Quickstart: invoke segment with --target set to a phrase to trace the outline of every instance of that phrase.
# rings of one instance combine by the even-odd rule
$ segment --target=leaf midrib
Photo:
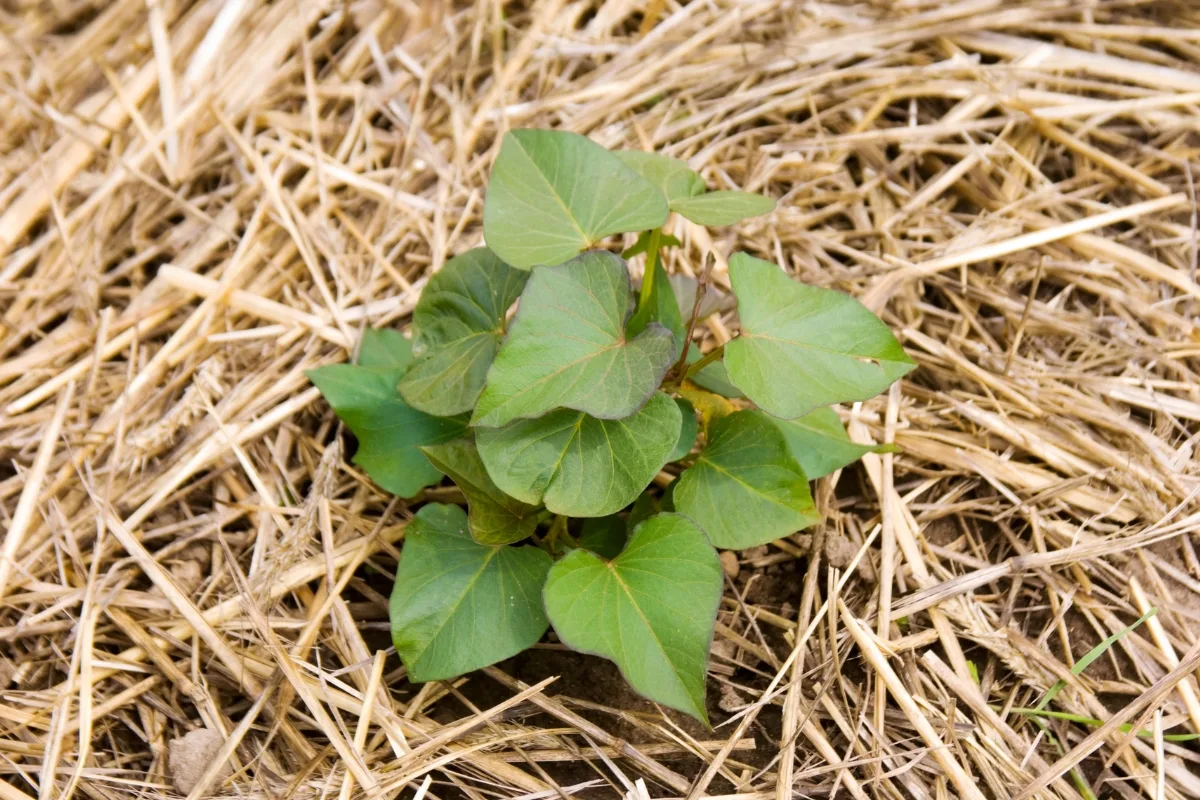
[[[694,699],[686,686],[679,677],[676,664],[668,654],[655,629],[643,612],[633,595],[629,587],[622,578],[617,568],[619,564],[620,558],[613,561],[601,564],[608,569],[614,579],[623,591],[649,633],[661,655],[671,667],[671,677],[692,705],[696,707]]]

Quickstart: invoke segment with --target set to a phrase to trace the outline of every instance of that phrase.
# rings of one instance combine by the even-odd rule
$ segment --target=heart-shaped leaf
[[[689,454],[695,443],[699,431],[699,427],[695,409],[691,402],[682,398],[677,398],[676,402],[680,410],[682,419],[680,432],[678,441],[668,458],[669,463],[683,458]]]
[[[669,214],[665,199],[656,187],[607,150],[584,136],[563,131],[515,130],[506,133],[492,171],[483,212],[484,234],[488,247],[506,262],[518,268],[559,264],[611,234],[646,230],[661,226]]]
[[[459,506],[432,504],[421,507],[407,529],[390,604],[392,639],[406,667],[410,681],[422,682],[452,678],[511,657],[536,643],[548,627],[540,594],[552,562],[548,554],[536,547],[482,546],[468,534],[467,517]]]
[[[606,562],[587,550],[575,550],[552,567],[544,589],[546,609],[557,634],[570,648],[614,660],[631,686],[649,699],[691,715],[708,724],[704,701],[706,665],[723,584],[718,556],[695,523],[678,514],[660,514],[639,525],[618,557]]]
[[[503,339],[506,311],[519,297],[528,277],[527,272],[510,267],[485,248],[476,248],[450,260],[431,278],[422,292],[413,315],[413,348],[417,360],[398,385],[401,395],[409,405],[427,413],[447,416],[471,411],[483,388],[487,372]]]
[[[724,360],[730,380],[758,406],[774,416],[792,420],[822,406],[867,399],[878,394],[915,366],[885,324],[854,299],[840,292],[797,283],[774,265],[739,252],[730,259],[729,273],[737,299],[742,334],[725,345]]]
[[[481,428],[476,431],[477,448],[489,474],[501,490],[530,505],[544,504],[553,513],[577,517],[595,517],[612,514],[630,504],[662,468],[679,438],[681,419],[679,408],[670,397],[658,391],[637,414],[618,420],[600,420],[577,411],[561,410],[536,419],[520,420],[502,428]]]
[[[635,413],[657,389],[669,365],[674,347],[671,332],[651,322],[643,332],[629,340],[624,333],[631,306],[630,280],[623,261],[607,251],[591,251],[558,266],[536,268],[523,293],[509,334],[488,373],[486,386],[477,404],[472,421],[477,426],[498,427],[518,418],[535,417],[557,408],[570,408],[601,419],[620,419]]]
[[[703,177],[691,169],[684,161],[670,157],[648,152],[632,150],[621,150],[612,152],[616,157],[659,189],[673,210],[673,204],[680,200],[704,194],[707,190]]]
[[[734,190],[719,190],[680,200],[670,206],[673,210],[695,223],[707,226],[717,226],[730,225],[745,219],[767,214],[774,210],[776,204],[772,198],[762,195]]]
[[[820,478],[858,460],[866,453],[883,451],[883,446],[871,446],[855,443],[849,438],[836,411],[828,407],[822,407],[794,420],[785,420],[762,414],[763,419],[775,425],[783,434],[791,454],[800,464],[805,474],[810,480]]]
[[[708,443],[694,464],[681,475],[673,494],[675,509],[700,523],[714,546],[725,549],[741,549],[769,542],[795,532],[819,521],[804,472],[789,451],[782,433],[761,415],[751,411],[740,411],[716,421],[710,429]]]
[[[373,366],[338,364],[310,370],[305,373],[357,438],[359,445],[353,459],[379,486],[401,497],[412,497],[422,489],[438,482],[442,475],[419,450],[420,446],[442,443],[462,436],[466,430],[466,419],[434,417],[413,409],[404,402],[395,387],[411,361],[408,341],[394,331],[368,331],[364,335],[360,358]]]
[[[769,197],[745,192],[724,190],[709,192],[702,176],[690,169],[685,162],[669,157],[641,151],[615,151],[615,155],[657,187],[667,199],[670,210],[678,213],[695,223],[707,226],[731,225],[743,219],[770,213],[775,207],[775,201]]]
[[[537,507],[520,502],[501,491],[490,478],[473,442],[468,439],[461,439],[450,443],[421,448],[431,463],[451,478],[466,497],[469,509],[468,524],[471,535],[478,542],[485,545],[501,545],[519,541],[528,537],[538,525]]]

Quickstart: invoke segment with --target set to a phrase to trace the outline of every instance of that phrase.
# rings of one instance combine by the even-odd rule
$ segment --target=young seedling
[[[808,484],[873,450],[850,441],[832,405],[874,397],[915,366],[884,323],[844,293],[798,284],[775,265],[738,252],[728,262],[740,323],[738,336],[704,355],[689,341],[699,316],[712,309],[701,282],[690,297],[677,297],[659,252],[681,242],[661,230],[672,212],[701,225],[726,225],[773,210],[772,199],[736,191],[709,191],[702,178],[681,161],[650,153],[607,150],[581,135],[521,129],[505,135],[491,175],[483,216],[486,245],[452,258],[429,281],[414,312],[411,343],[395,331],[366,331],[358,364],[325,366],[308,374],[360,442],[354,461],[383,488],[409,499],[448,476],[462,492],[468,508],[430,503],[419,508],[407,532],[391,604],[393,640],[414,682],[450,678],[512,656],[536,643],[551,625],[567,646],[613,660],[640,694],[705,721],[705,669],[723,583],[716,548],[741,549],[773,541],[819,522]],[[637,293],[624,259],[597,246],[608,236],[640,233],[625,257],[645,253],[646,263]],[[647,489],[670,463],[677,479],[660,493]]]

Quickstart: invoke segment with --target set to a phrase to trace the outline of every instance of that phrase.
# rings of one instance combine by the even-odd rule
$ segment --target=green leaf
[[[617,556],[624,547],[628,534],[626,521],[616,514],[601,517],[584,519],[578,541],[580,546],[606,559],[611,559]]]
[[[628,259],[640,254],[648,253],[651,236],[653,232],[648,230],[640,233],[634,245],[621,252],[621,258]],[[681,241],[672,235],[660,232],[659,245],[659,249],[665,249],[669,247],[677,247],[682,245]]]
[[[492,171],[483,212],[484,234],[488,247],[507,263],[519,268],[559,264],[611,234],[646,230],[663,225],[669,213],[665,199],[655,187],[603,147],[580,135],[563,131],[515,130],[506,133]]]
[[[406,370],[413,361],[412,343],[398,331],[390,329],[365,329],[363,333],[357,362],[359,366]]]
[[[680,410],[671,398],[659,391],[634,415],[620,420],[600,420],[576,411],[560,410],[536,419],[518,421],[499,429],[484,428],[476,430],[477,446],[489,474],[503,492],[528,504],[543,504],[554,513],[577,517],[595,517],[612,514],[630,504],[661,469],[678,439],[681,422]]]
[[[695,223],[707,226],[717,226],[730,225],[745,219],[767,214],[774,210],[776,203],[772,198],[762,195],[740,191],[720,190],[678,200],[670,208]]]
[[[853,442],[847,434],[836,411],[828,407],[822,407],[794,420],[784,420],[759,412],[763,419],[775,425],[783,434],[791,454],[799,463],[809,480],[820,478],[856,461],[867,453],[880,451],[881,447],[864,445]]]
[[[682,473],[673,494],[675,509],[702,524],[713,546],[724,549],[741,549],[773,541],[819,522],[804,472],[790,453],[782,433],[761,415],[745,410],[719,419],[711,428],[708,443],[693,466]]]
[[[715,360],[689,376],[688,380],[709,391],[727,398],[741,398],[745,396],[740,390],[731,383],[724,364],[720,360]],[[687,364],[693,364],[701,359],[704,354],[695,347],[690,347],[687,356]]]
[[[723,190],[708,192],[702,176],[690,169],[684,161],[652,153],[637,151],[615,151],[615,155],[657,187],[667,199],[669,208],[696,223],[707,226],[729,225],[744,219],[770,213],[775,207],[775,201],[766,196],[744,192]]]
[[[707,188],[703,177],[694,171],[682,160],[649,152],[629,150],[620,150],[612,152],[616,157],[651,183],[663,194],[673,211],[676,201],[704,194]]]
[[[842,293],[797,283],[774,265],[739,252],[730,259],[729,272],[737,299],[742,328],[740,335],[725,345],[724,360],[731,382],[764,411],[785,419],[797,418],[821,406],[868,399],[881,392],[915,366],[885,324],[854,299]]]
[[[360,445],[353,459],[381,487],[401,497],[412,497],[422,489],[438,482],[443,474],[418,450],[420,446],[437,444],[461,437],[466,431],[465,419],[434,417],[409,407],[395,388],[407,366],[408,342],[396,333],[383,331],[365,334],[360,356],[369,364],[397,363],[401,366],[367,366],[344,364],[330,365],[307,371],[306,374],[357,438]]]
[[[670,363],[673,350],[672,334],[660,325],[651,323],[637,336],[629,340],[624,333],[632,302],[629,275],[622,260],[607,251],[590,251],[560,266],[536,268],[524,292],[509,334],[488,373],[486,385],[475,409],[472,424],[496,428],[518,418],[533,418],[557,408],[570,408],[601,419],[620,419],[635,413],[657,389]]]
[[[552,563],[548,554],[535,547],[484,546],[474,541],[467,531],[467,516],[459,506],[432,504],[421,507],[407,529],[390,604],[392,639],[414,683],[452,678],[511,657],[536,643],[548,627],[540,593]]]
[[[607,563],[586,550],[575,550],[552,567],[544,589],[546,611],[560,639],[573,649],[614,660],[631,687],[650,699],[708,722],[704,701],[706,665],[723,584],[718,556],[694,523],[679,514],[659,514],[637,527],[622,553]]]
[[[682,419],[679,437],[674,449],[668,457],[668,462],[678,461],[688,455],[695,443],[699,428],[694,406],[687,399],[677,398],[675,401],[679,407]]]
[[[473,442],[467,438],[445,444],[420,448],[431,463],[451,478],[467,498],[469,509],[468,525],[472,536],[477,542],[486,545],[508,544],[527,538],[538,525],[536,507],[521,502],[503,493],[490,478]]]
[[[650,286],[650,295],[646,305],[638,308],[626,325],[626,337],[635,337],[647,328],[650,323],[657,322],[669,331],[673,337],[674,349],[671,361],[676,360],[682,352],[683,342],[686,335],[686,324],[680,312],[667,274],[660,261],[656,261],[654,272],[655,276]]]
[[[486,375],[503,338],[506,312],[520,295],[529,273],[510,267],[485,248],[476,248],[450,260],[430,280],[422,292],[413,315],[413,349],[418,358],[399,384],[399,391],[409,405],[427,413],[447,416],[471,411],[483,388]]]

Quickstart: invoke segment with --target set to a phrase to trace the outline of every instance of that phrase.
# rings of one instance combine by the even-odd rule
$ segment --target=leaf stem
[[[692,337],[698,320],[700,307],[707,290],[713,261],[711,255],[706,260],[705,267],[697,284],[696,293],[692,312],[690,317],[679,360],[668,373],[669,376],[680,376],[677,383],[682,383],[683,378],[686,374],[686,361]]]
[[[648,246],[646,264],[641,286],[637,310],[639,314],[646,312],[650,304],[659,256],[659,252],[662,230],[661,228],[656,228],[651,231]]]
[[[680,378],[680,383],[687,379],[693,374],[697,373],[705,367],[722,356],[725,345],[721,344],[692,364],[687,366],[686,370]]]

